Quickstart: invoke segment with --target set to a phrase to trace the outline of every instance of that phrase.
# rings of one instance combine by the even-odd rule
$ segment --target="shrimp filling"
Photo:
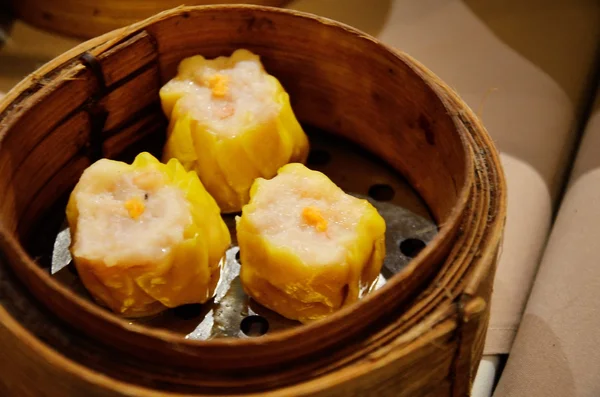
[[[184,228],[192,222],[190,209],[182,191],[177,187],[168,185],[163,174],[153,170],[132,171],[101,162],[87,170],[82,187],[77,193],[77,198],[79,215],[73,252],[76,256],[96,261],[101,260],[108,266],[130,266],[154,263],[170,253],[170,248],[184,240]]]
[[[252,126],[268,123],[276,117],[281,110],[281,106],[276,97],[277,85],[276,81],[264,71],[258,57],[252,57],[248,59],[238,60],[234,63],[219,64],[212,61],[207,61],[203,59],[192,59],[186,63],[182,63],[178,78],[169,81],[162,89],[165,93],[176,92],[183,93],[177,104],[179,111],[191,114],[194,119],[215,134],[230,137],[234,136],[241,130],[247,130]]]
[[[360,200],[348,195],[325,178],[313,178],[291,173],[280,174],[269,181],[261,181],[262,185],[253,198],[255,204],[254,211],[247,214],[251,222],[260,230],[262,235],[275,245],[289,248],[305,262],[317,265],[328,265],[343,262],[349,246],[358,238],[357,226],[365,210],[365,204]]]

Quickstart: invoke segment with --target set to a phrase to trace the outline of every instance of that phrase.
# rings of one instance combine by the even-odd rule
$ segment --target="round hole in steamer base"
[[[257,315],[252,315],[247,317],[246,317],[241,321],[240,328],[241,332],[245,335],[251,337],[259,336],[263,335],[267,333],[269,328],[269,324],[268,320],[261,316]]]
[[[416,238],[408,238],[400,242],[399,247],[401,253],[408,257],[413,258],[415,257],[425,248],[426,244],[423,240]]]
[[[404,252],[398,242],[419,241],[427,245],[439,231],[425,204],[404,178],[376,157],[348,141],[311,127],[304,126],[311,142],[311,150],[318,159],[306,163],[309,168],[323,172],[335,183],[348,193],[367,200],[375,206],[386,222],[386,258],[375,288],[379,288],[391,277],[402,270],[413,257]],[[129,320],[152,328],[172,331],[187,339],[206,340],[216,338],[255,337],[302,325],[298,322],[287,319],[255,302],[244,293],[239,277],[240,261],[235,232],[235,214],[223,216],[232,236],[232,246],[227,251],[223,263],[220,280],[213,298],[202,305],[187,305],[165,311],[155,316]],[[38,263],[69,288],[80,295],[91,299],[72,267],[69,251],[70,237],[64,218],[65,199],[44,218],[37,233],[31,237],[28,248],[31,255],[38,258]],[[53,239],[43,238],[49,234]],[[133,158],[123,158],[125,162]]]

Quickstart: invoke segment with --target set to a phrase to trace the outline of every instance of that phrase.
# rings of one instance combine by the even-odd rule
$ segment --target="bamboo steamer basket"
[[[289,0],[241,0],[237,1],[225,0],[79,0],[11,0],[11,5],[16,14],[22,19],[38,27],[70,36],[81,38],[91,38],[142,20],[165,10],[180,6],[184,4],[190,6],[196,5],[227,4],[233,3],[262,5],[267,6],[282,6]]]
[[[4,346],[0,366],[2,395],[178,396],[468,396],[482,353],[489,316],[490,294],[506,216],[505,183],[497,153],[481,122],[453,91],[417,61],[346,25],[307,14],[266,7],[237,5],[178,8],[88,41],[48,63],[15,87],[0,103],[0,343]],[[23,244],[40,226],[40,220],[74,185],[85,168],[99,156],[118,157],[164,139],[166,122],[159,109],[158,89],[174,75],[180,59],[198,53],[208,57],[227,55],[241,46],[260,54],[267,70],[278,78],[290,94],[298,120],[360,145],[402,174],[426,202],[440,230],[423,250],[380,289],[322,321],[269,334],[259,338],[190,340],[174,333],[127,322],[72,292],[39,267]]]

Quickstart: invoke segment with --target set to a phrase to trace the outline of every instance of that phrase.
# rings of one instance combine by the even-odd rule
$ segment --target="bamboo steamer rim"
[[[211,4],[232,4],[236,3],[278,7],[284,6],[291,0],[242,0],[238,1],[220,0],[193,0],[187,1],[169,0],[97,0],[93,2],[84,0],[8,0],[16,14],[26,22],[43,29],[77,38],[88,39],[148,18],[155,14],[184,4],[190,6],[199,6]]]
[[[165,344],[196,349],[209,348],[220,354],[235,356],[241,347],[259,347],[265,349],[277,349],[305,338],[307,334],[318,335],[323,329],[344,328],[350,315],[358,312],[369,313],[370,304],[386,295],[393,295],[394,289],[401,287],[406,278],[412,274],[439,245],[450,242],[456,233],[458,224],[463,215],[469,199],[474,178],[474,165],[472,156],[465,137],[466,131],[463,125],[454,120],[460,136],[465,155],[465,183],[460,188],[458,199],[446,223],[440,227],[439,235],[399,274],[393,277],[381,290],[374,292],[352,306],[344,308],[323,320],[297,328],[283,331],[256,339],[217,339],[206,341],[189,340],[169,331],[150,329],[140,325],[130,324],[126,321],[108,312],[89,301],[74,295],[71,291],[43,272],[32,260],[11,234],[3,232],[4,243],[9,245],[21,259],[27,258],[20,263],[26,267],[27,274],[42,283],[47,290],[70,301],[84,311],[117,329],[130,333],[159,340]],[[64,54],[60,59],[67,61],[75,58],[88,49],[94,55],[100,54],[133,33],[140,31],[158,21],[201,11],[222,11],[245,10],[270,14],[284,14],[294,18],[302,18],[332,28],[341,29],[355,40],[369,41],[392,54],[397,60],[410,66],[436,94],[447,108],[453,102],[447,99],[448,88],[431,73],[406,55],[389,48],[376,39],[342,23],[301,12],[249,5],[219,5],[217,6],[183,7],[161,13],[156,16],[128,27],[111,32],[82,44]],[[23,81],[10,91],[0,105],[0,112],[4,112],[11,103],[24,94],[29,86],[28,81]],[[34,74],[42,76],[52,71],[52,64],[46,64]]]
[[[398,364],[391,361],[409,354],[406,349],[394,349],[409,341],[419,341],[408,349],[417,352],[425,346],[437,342],[433,337],[434,332],[424,326],[438,323],[446,318],[445,324],[456,316],[456,328],[445,327],[445,331],[457,335],[452,347],[457,348],[450,373],[452,395],[465,395],[481,355],[480,347],[470,345],[468,330],[462,330],[474,323],[481,323],[485,327],[486,319],[478,320],[475,316],[485,310],[485,301],[462,300],[483,292],[476,287],[481,284],[484,274],[488,280],[493,274],[495,249],[501,241],[501,233],[506,214],[506,187],[499,160],[493,144],[484,129],[468,107],[444,84],[419,64],[406,55],[398,54],[409,60],[412,68],[420,69],[422,74],[433,79],[427,81],[440,94],[440,99],[451,109],[450,113],[455,122],[462,125],[467,134],[465,141],[475,165],[475,178],[479,187],[470,189],[476,196],[478,189],[481,193],[478,206],[489,212],[480,213],[477,220],[479,228],[476,246],[487,243],[486,249],[481,249],[467,264],[469,271],[451,305],[436,304],[433,316],[437,318],[426,321],[419,316],[418,323],[411,325],[388,345],[381,346],[372,359],[367,358],[357,365],[350,365],[280,390],[248,394],[254,396],[323,395],[330,390],[337,395],[342,391],[350,391],[343,384],[356,384],[357,379],[373,378],[370,373],[385,367],[396,368]],[[60,367],[66,377],[62,383],[73,382],[84,391],[101,392],[97,395],[107,395],[166,396],[183,396],[192,394],[161,391],[156,391],[101,374],[89,368],[87,363],[74,360],[57,352],[36,338],[1,307],[0,311],[1,327],[6,327],[21,340],[30,351],[41,356],[52,364],[50,368]],[[422,366],[428,364],[420,354],[411,356],[414,363]],[[470,220],[465,226],[465,234],[474,233]],[[399,384],[415,386],[406,380],[397,380]],[[0,109],[4,110],[9,103],[0,101]],[[490,178],[486,185],[481,178]],[[466,303],[463,307],[458,298]],[[466,347],[463,354],[461,345]],[[399,393],[403,389],[393,389]],[[475,204],[473,199],[468,204]],[[483,295],[489,297],[488,292]]]

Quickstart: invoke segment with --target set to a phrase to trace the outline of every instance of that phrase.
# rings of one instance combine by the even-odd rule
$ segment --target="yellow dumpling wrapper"
[[[122,162],[105,159],[99,160],[85,170],[70,197],[66,211],[71,234],[71,253],[80,277],[85,287],[98,302],[124,317],[138,317],[151,315],[172,307],[192,303],[203,303],[212,297],[220,276],[221,261],[231,242],[229,231],[220,215],[219,207],[203,186],[195,172],[189,172],[174,158],[164,165],[147,152],[137,156],[131,165]]]
[[[254,300],[285,317],[305,323],[323,318],[337,310],[356,301],[371,290],[380,273],[385,255],[385,221],[374,207],[366,200],[356,198],[345,193],[322,173],[310,170],[301,164],[288,164],[280,169],[276,177],[269,180],[258,178],[251,188],[249,203],[244,206],[241,216],[237,218],[237,236],[240,249],[241,271],[240,275],[243,288]]]
[[[160,89],[160,96],[163,109],[170,122],[167,142],[164,149],[163,160],[178,158],[186,169],[196,171],[207,190],[213,196],[224,213],[239,212],[248,201],[250,187],[257,177],[272,178],[281,166],[291,162],[305,162],[309,148],[308,140],[291,107],[289,97],[277,79],[266,72],[258,56],[241,48],[230,56],[208,60],[201,56],[186,58],[179,65],[177,75]]]

